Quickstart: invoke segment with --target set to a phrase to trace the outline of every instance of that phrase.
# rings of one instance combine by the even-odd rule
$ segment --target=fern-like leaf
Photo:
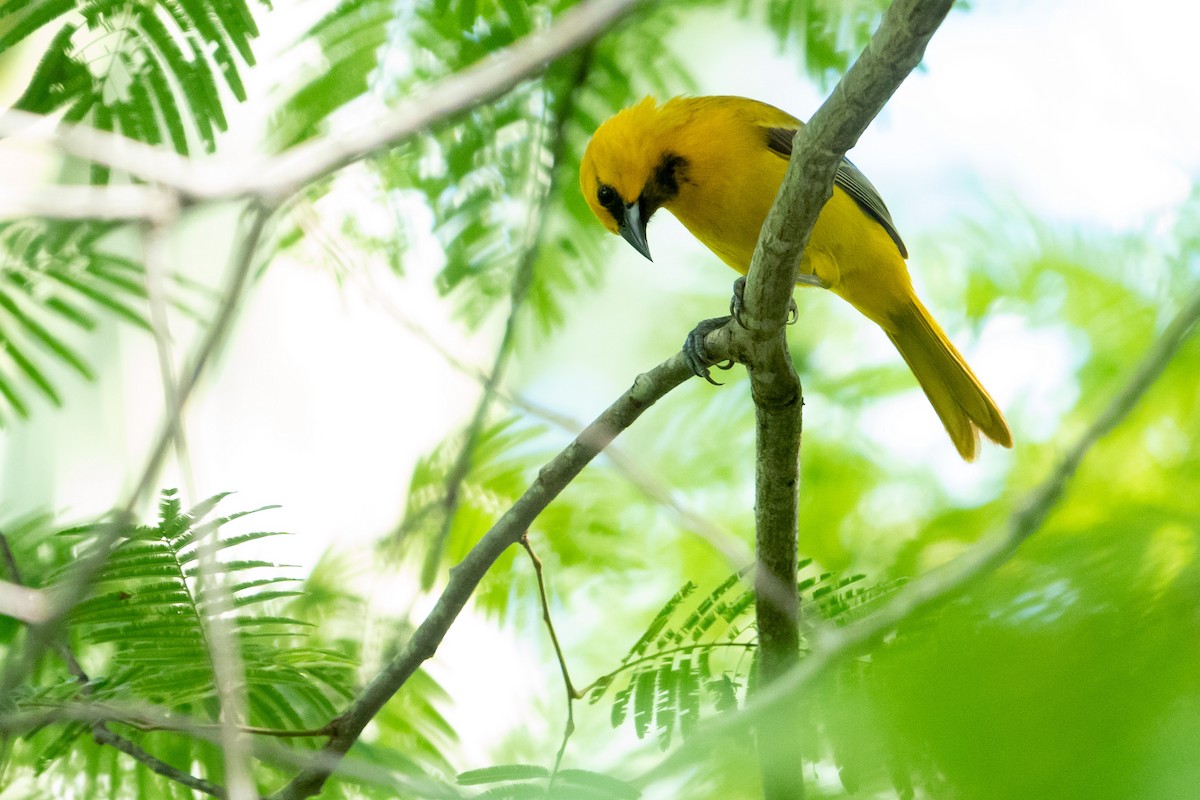
[[[227,495],[216,495],[185,509],[174,491],[163,492],[157,525],[128,527],[96,578],[91,593],[71,611],[68,620],[69,632],[82,652],[91,652],[87,689],[71,679],[40,688],[28,702],[36,704],[82,701],[113,706],[156,703],[165,711],[214,721],[216,691],[205,622],[213,607],[215,578],[259,571],[280,572],[281,566],[266,560],[236,558],[236,548],[281,534],[267,531],[221,536],[220,523],[264,509],[210,518]],[[293,588],[280,588],[290,577],[275,575],[226,581],[225,590],[236,613],[229,617],[240,652],[251,725],[314,727],[336,713],[334,697],[342,701],[352,693],[353,661],[336,651],[308,643],[310,624],[281,613],[281,603],[301,593]],[[42,765],[45,769],[68,752],[86,725],[65,725],[47,743]],[[215,770],[219,760],[200,758],[205,744],[178,737],[173,746],[182,747],[183,763],[198,761]],[[200,547],[212,546],[217,565],[211,572],[202,572],[197,563]],[[106,528],[108,524],[73,527],[59,534],[74,540]],[[71,581],[75,573],[69,565],[56,573],[57,580]]]
[[[757,672],[757,637],[753,619],[754,593],[744,583],[744,571],[731,575],[707,593],[697,596],[697,587],[691,581],[679,589],[660,610],[615,670],[595,681],[587,695],[592,704],[614,689],[611,720],[614,728],[631,719],[635,733],[640,739],[655,731],[661,747],[667,750],[676,732],[686,737],[694,730],[705,706],[719,712],[737,709],[744,693],[754,688]],[[829,620],[839,625],[858,614],[866,605],[890,593],[900,584],[895,582],[865,588],[860,585],[864,575],[841,577],[833,573],[814,573],[810,559],[801,562],[798,584],[805,619]]]
[[[144,310],[147,300],[142,266],[104,251],[102,240],[113,226],[96,223],[73,223],[30,220],[0,224],[0,425],[13,418],[25,418],[33,412],[28,392],[32,390],[56,406],[63,402],[59,387],[66,372],[90,381],[96,373],[78,348],[79,333],[97,329],[101,312],[144,330],[150,330]],[[187,295],[197,295],[197,288],[177,282],[169,289],[173,304],[189,316],[201,316]]]
[[[507,308],[516,273],[529,258],[535,259],[523,306],[539,331],[549,332],[564,322],[564,298],[596,283],[601,276],[603,231],[574,187],[583,146],[599,118],[636,99],[645,88],[629,76],[650,76],[664,93],[691,90],[679,58],[662,44],[678,13],[663,5],[618,36],[607,37],[582,55],[574,54],[551,64],[538,80],[522,85],[508,95],[464,114],[459,121],[373,160],[385,204],[419,198],[434,212],[434,232],[444,252],[444,265],[435,279],[440,293],[453,296],[463,322],[476,327],[499,308]],[[573,0],[548,0],[539,4],[494,0],[480,2],[421,0],[396,14],[391,4],[380,0],[345,0],[306,34],[322,46],[320,62],[298,71],[303,77],[279,113],[280,148],[384,104],[393,97],[406,97],[514,42],[574,4]],[[369,244],[402,267],[404,252],[391,240]],[[390,64],[386,55],[394,50],[417,54],[402,64]],[[322,194],[337,184],[325,184],[316,190]]]
[[[604,774],[578,769],[564,769],[554,773],[539,765],[511,764],[483,768],[460,773],[456,782],[461,786],[491,786],[484,791],[472,796],[479,799],[500,800],[521,800],[528,798],[559,800],[635,800],[642,795],[637,788],[628,783]]]
[[[46,115],[62,111],[67,122],[82,122],[152,144],[167,142],[183,155],[200,146],[211,151],[215,146],[215,132],[227,128],[220,84],[239,101],[246,99],[242,69],[255,64],[252,43],[260,32],[245,0],[228,0],[213,4],[191,0],[9,0],[0,5],[0,15],[12,22],[0,37],[0,53],[46,27],[59,26],[14,107]],[[91,170],[92,183],[105,183],[111,178],[107,169],[98,165]]]

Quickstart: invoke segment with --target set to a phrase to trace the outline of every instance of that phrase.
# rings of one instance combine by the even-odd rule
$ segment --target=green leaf
[[[282,566],[292,566],[276,564],[272,562],[261,560],[246,559],[219,562],[206,572],[213,574],[226,574],[240,572],[255,569],[278,568]],[[203,570],[198,566],[185,569],[184,576],[188,578],[193,578],[199,576]]]
[[[679,678],[672,662],[664,661],[659,668],[657,679],[657,700],[654,708],[656,724],[659,734],[659,744],[664,751],[669,748],[676,719],[676,710],[678,699]]]
[[[149,323],[142,313],[118,301],[110,294],[88,283],[83,279],[58,271],[48,271],[44,275],[61,283],[99,305],[111,311],[123,320],[147,331],[151,330]]]
[[[647,669],[637,673],[631,682],[634,688],[634,712],[633,716],[635,733],[639,739],[644,738],[654,719],[656,692],[655,694],[656,675],[655,671]]]
[[[11,347],[6,350],[8,356],[18,369],[22,373],[56,406],[61,406],[62,402],[60,397],[44,373],[17,347]],[[4,332],[0,331],[0,339]]]
[[[126,525],[114,531],[109,523],[95,523],[62,530],[56,540],[104,531],[123,535],[96,580],[97,592],[76,606],[66,620],[74,649],[90,674],[90,699],[119,707],[157,704],[164,713],[177,713],[204,721],[215,711],[215,687],[208,643],[204,633],[208,605],[184,565],[179,543],[193,541],[197,521],[209,517],[228,494],[215,495],[184,511],[178,492],[163,491],[159,505],[159,522],[156,526]],[[300,593],[269,588],[288,578],[277,574],[231,586],[239,613],[229,621],[236,627],[248,705],[257,721],[315,728],[332,717],[353,695],[355,661],[317,643],[315,626],[286,616],[258,613],[264,602],[295,597]],[[216,751],[202,758],[199,751],[212,746],[171,732],[168,746],[155,746],[156,754],[182,764],[207,764],[200,774],[217,777],[219,761]],[[69,675],[20,698],[19,704],[73,701],[80,688]],[[264,535],[260,533],[225,537],[214,527],[216,555]],[[66,745],[52,743],[45,765],[56,759],[73,763],[74,731]],[[262,567],[266,562],[239,561],[221,565],[234,570]],[[73,570],[59,570],[63,580],[75,580]],[[246,512],[233,512],[224,518],[241,517]]]
[[[85,378],[92,379],[94,375],[91,370],[69,346],[28,313],[21,309],[12,297],[0,290],[0,307],[22,326],[32,337]]]
[[[24,418],[29,416],[28,406],[16,391],[4,377],[0,374],[0,393],[18,415]]]
[[[559,770],[556,774],[556,781],[560,782],[565,787],[572,787],[591,791],[593,797],[615,800],[635,800],[641,796],[641,792],[634,786],[626,782],[601,773],[585,770],[568,768]]]
[[[694,731],[699,720],[700,714],[700,681],[696,671],[692,665],[691,659],[683,656],[678,663],[678,680],[679,724],[681,733],[685,738]]]
[[[19,17],[0,37],[0,53],[9,50],[18,43],[53,20],[74,10],[74,0],[11,0],[0,5],[0,17],[9,17],[22,11],[24,15]]]
[[[514,764],[487,767],[463,772],[457,774],[456,781],[459,785],[480,785],[505,781],[529,780],[549,777],[550,773],[546,768],[536,765]]]
[[[90,0],[77,9],[73,0],[5,3],[11,23],[0,37],[0,52],[58,19],[67,20],[47,48],[15,107],[48,115],[66,107],[66,121],[82,121],[90,114],[92,126],[105,130],[118,129],[124,135],[153,144],[169,140],[175,151],[187,154],[191,140],[201,141],[211,151],[215,146],[215,130],[226,129],[226,116],[218,85],[218,78],[239,101],[246,97],[239,65],[254,65],[252,42],[260,32],[245,0],[208,4],[195,0],[147,0],[144,4]],[[91,182],[106,183],[111,177],[107,168],[92,167]],[[71,17],[78,10],[83,24],[77,25]]]

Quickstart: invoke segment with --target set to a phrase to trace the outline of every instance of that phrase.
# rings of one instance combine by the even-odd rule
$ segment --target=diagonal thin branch
[[[551,615],[542,562],[533,549],[526,531],[519,540],[520,545],[525,549],[534,568],[544,623],[547,629],[555,654],[563,681],[566,705],[566,718],[563,737],[555,758],[554,767],[551,773],[551,784],[559,772],[569,741],[575,730],[574,711],[574,701],[583,696],[575,688],[571,679],[565,656],[556,632]]]
[[[131,740],[112,731],[104,719],[97,719],[91,722],[91,729],[95,742],[111,746],[125,753],[154,772],[191,789],[225,800],[227,795],[224,789],[218,785],[178,769],[150,754]],[[64,645],[60,649],[69,672],[81,686],[81,694],[90,697],[94,691],[92,683],[68,646]],[[22,581],[20,570],[6,537],[0,532],[0,545],[10,576],[18,583]]]
[[[194,776],[167,763],[149,753],[129,739],[114,732],[101,723],[96,723],[92,730],[94,740],[100,744],[108,745],[128,755],[155,773],[190,789],[224,800],[228,795],[223,787],[202,778]]]
[[[174,361],[172,337],[170,328],[166,285],[170,261],[169,254],[168,227],[179,220],[174,216],[166,220],[145,226],[143,233],[143,261],[145,265],[144,280],[151,334],[154,341],[165,407],[171,409],[181,408],[177,393],[178,380]],[[195,483],[184,426],[181,420],[178,425],[174,443],[177,462],[180,468],[187,497],[195,497]]]
[[[274,796],[274,800],[297,800],[317,794],[333,771],[337,758],[349,750],[371,719],[422,664],[432,656],[486,572],[509,546],[518,543],[532,522],[602,449],[659,399],[692,376],[681,353],[636,378],[631,388],[613,403],[564,450],[541,469],[537,479],[451,572],[449,580],[435,605],[401,651],[360,693],[348,709],[332,723],[334,733],[322,751],[327,758],[320,764],[305,770]]]
[[[369,155],[388,148],[481,103],[500,97],[524,80],[543,71],[546,65],[595,39],[646,0],[586,0],[559,15],[551,26],[413,94],[381,118],[339,135],[328,135],[305,142],[271,158],[235,161],[217,158],[190,160],[162,147],[150,146],[119,135],[79,125],[62,125],[44,136],[63,152],[117,169],[149,183],[174,190],[185,203],[250,197],[268,206],[276,206],[307,185]],[[45,117],[11,110],[0,115],[0,137],[23,134],[46,125]]]

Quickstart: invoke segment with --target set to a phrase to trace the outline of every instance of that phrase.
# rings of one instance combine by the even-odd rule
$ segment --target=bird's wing
[[[895,228],[891,215],[878,192],[862,172],[844,157],[835,174],[834,183],[848,194],[872,217],[881,225],[896,244],[902,257],[907,258],[908,254],[904,244]],[[790,158],[792,151],[792,144],[797,128],[775,127],[766,128],[768,148],[786,158]]]

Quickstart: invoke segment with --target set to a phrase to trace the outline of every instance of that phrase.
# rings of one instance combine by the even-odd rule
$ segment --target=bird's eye
[[[610,185],[604,184],[599,187],[597,194],[597,198],[600,205],[605,208],[611,210],[614,205],[619,205],[621,201],[617,192]]]

